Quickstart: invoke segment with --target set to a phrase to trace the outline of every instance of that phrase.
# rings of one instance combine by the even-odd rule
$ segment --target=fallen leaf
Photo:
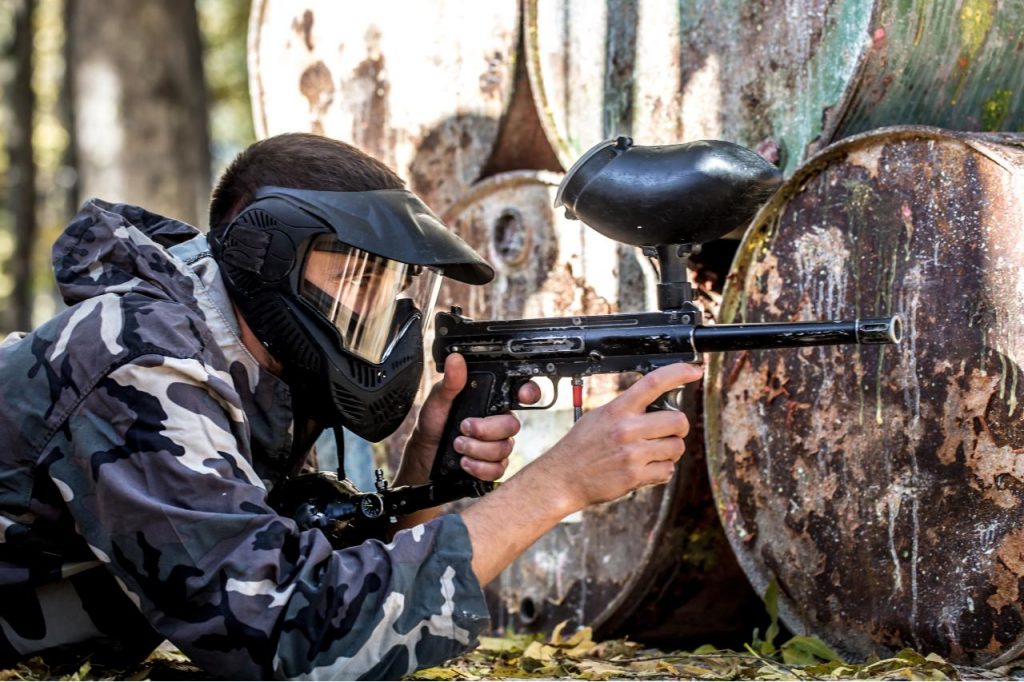
[[[462,675],[457,671],[451,668],[438,667],[434,667],[417,671],[413,677],[418,680],[449,680],[462,679]]]
[[[831,662],[841,660],[839,656],[826,644],[816,637],[797,635],[790,639],[779,648],[784,662],[790,665],[815,665],[822,661]]]
[[[574,663],[574,667],[578,670],[577,675],[583,679],[604,680],[623,676],[623,668],[606,663],[606,662],[594,660],[585,660]]]
[[[637,652],[642,646],[638,643],[625,640],[609,640],[596,644],[589,654],[601,659],[609,660],[617,658],[633,658]]]

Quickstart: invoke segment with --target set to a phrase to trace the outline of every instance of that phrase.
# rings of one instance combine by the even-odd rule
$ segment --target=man
[[[14,334],[0,345],[0,603],[0,664],[52,648],[139,655],[166,637],[213,675],[240,678],[297,677],[388,678],[439,663],[470,648],[489,620],[480,587],[568,513],[670,479],[689,427],[683,415],[644,412],[657,395],[700,377],[696,368],[678,364],[649,374],[614,401],[585,415],[555,447],[460,515],[414,514],[388,545],[376,540],[335,551],[319,530],[301,530],[267,505],[267,487],[302,468],[309,446],[324,426],[340,425],[374,441],[392,433],[411,405],[422,367],[422,328],[436,297],[438,274],[480,284],[493,274],[488,264],[446,229],[389,169],[346,144],[308,135],[285,135],[258,142],[240,155],[220,180],[212,197],[209,239],[188,225],[129,206],[89,201],[53,247],[55,274],[68,309],[29,334]],[[454,354],[423,407],[394,482],[407,485],[426,481],[449,407],[467,379],[465,363]],[[503,475],[519,423],[511,414],[463,422],[456,447],[468,472],[490,481]],[[525,403],[537,398],[529,385],[519,395]]]

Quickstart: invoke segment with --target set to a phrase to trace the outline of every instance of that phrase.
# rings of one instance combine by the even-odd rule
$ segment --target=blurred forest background
[[[83,201],[92,197],[142,205],[155,212],[176,217],[204,229],[211,182],[239,150],[254,140],[246,66],[246,37],[250,0],[0,0],[0,81],[3,95],[0,117],[0,333],[29,329],[51,317],[62,305],[53,285],[50,263],[50,246]]]

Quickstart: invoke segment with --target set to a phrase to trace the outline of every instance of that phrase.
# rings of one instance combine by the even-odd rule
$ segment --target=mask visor
[[[332,235],[321,235],[315,239],[306,260],[300,294],[338,330],[344,350],[372,364],[380,364],[387,356],[394,343],[405,330],[405,320],[395,320],[399,300],[409,299],[417,310],[424,314],[424,334],[430,321],[440,285],[440,274],[432,269],[384,258],[341,243]]]

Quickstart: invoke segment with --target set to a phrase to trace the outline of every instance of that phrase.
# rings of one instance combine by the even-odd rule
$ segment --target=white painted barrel
[[[502,118],[511,102],[519,27],[519,10],[516,1],[461,2],[457,0],[376,0],[370,3],[345,0],[254,0],[250,17],[249,50],[250,87],[256,131],[260,137],[291,131],[315,132],[349,142],[393,167],[436,212],[444,209],[478,179],[493,150]]]

